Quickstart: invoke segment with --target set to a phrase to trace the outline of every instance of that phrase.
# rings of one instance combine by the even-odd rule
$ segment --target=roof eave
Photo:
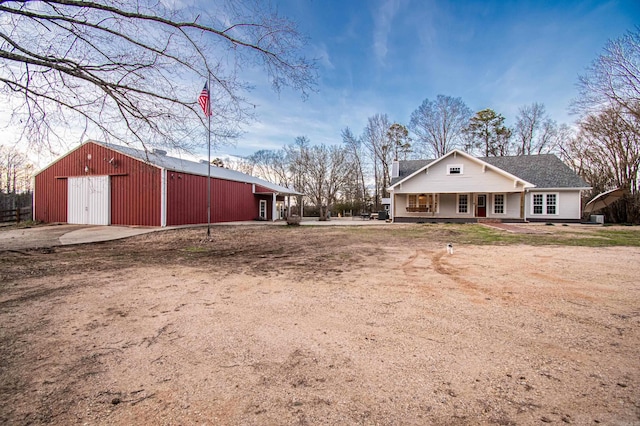
[[[537,187],[533,188],[526,188],[529,189],[535,189],[541,191],[549,191],[554,190],[552,191],[573,190],[589,190],[594,188],[592,187]]]

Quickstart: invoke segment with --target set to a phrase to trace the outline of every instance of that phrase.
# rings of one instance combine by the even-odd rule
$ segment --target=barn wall
[[[63,222],[67,222],[67,179],[55,179],[56,174],[54,170],[47,169],[39,174],[35,178],[35,184],[34,199],[35,213],[34,220],[48,223]]]
[[[206,193],[207,177],[194,175],[167,170],[167,226],[175,225],[207,223],[207,200]],[[253,194],[252,184],[211,178],[211,223],[254,220],[258,215],[258,208],[259,198]]]
[[[78,176],[94,176],[109,175],[111,180],[111,224],[122,225],[160,226],[161,172],[159,168],[150,165],[99,145],[90,142],[83,145],[57,161],[38,174],[35,179],[35,198],[36,220],[47,222],[67,222],[67,177]]]

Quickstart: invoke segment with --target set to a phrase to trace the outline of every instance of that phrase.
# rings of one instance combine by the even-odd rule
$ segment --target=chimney
[[[394,178],[398,178],[399,176],[399,164],[398,160],[394,160],[392,163],[391,176],[392,180]]]

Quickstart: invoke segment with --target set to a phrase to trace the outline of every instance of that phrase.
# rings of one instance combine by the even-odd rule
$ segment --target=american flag
[[[207,83],[205,83],[204,87],[198,99],[198,101],[206,117],[207,116],[211,116],[210,99],[210,95]]]

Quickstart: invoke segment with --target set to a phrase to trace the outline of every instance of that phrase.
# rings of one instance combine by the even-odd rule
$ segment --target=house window
[[[426,212],[433,213],[438,212],[438,194],[421,194],[417,195],[413,194],[411,195],[407,195],[407,206],[406,208],[408,212]]]
[[[493,199],[493,206],[494,214],[504,214],[505,212],[505,195],[503,194],[494,194]]]
[[[557,195],[555,194],[546,194],[546,213],[550,215],[555,215],[557,212],[556,206],[557,204]]]
[[[543,203],[544,199],[543,194],[534,194],[533,197],[533,214],[542,214],[543,212]]]
[[[458,194],[457,211],[459,213],[468,213],[468,194]]]
[[[540,194],[533,194],[533,205],[532,214],[537,215],[554,215],[558,214],[558,193],[542,193]]]
[[[418,197],[418,207],[421,208],[426,208],[427,206],[427,196],[424,194],[420,194]]]
[[[463,165],[459,164],[457,165],[448,165],[447,168],[447,174],[450,175],[456,175],[463,174]]]

